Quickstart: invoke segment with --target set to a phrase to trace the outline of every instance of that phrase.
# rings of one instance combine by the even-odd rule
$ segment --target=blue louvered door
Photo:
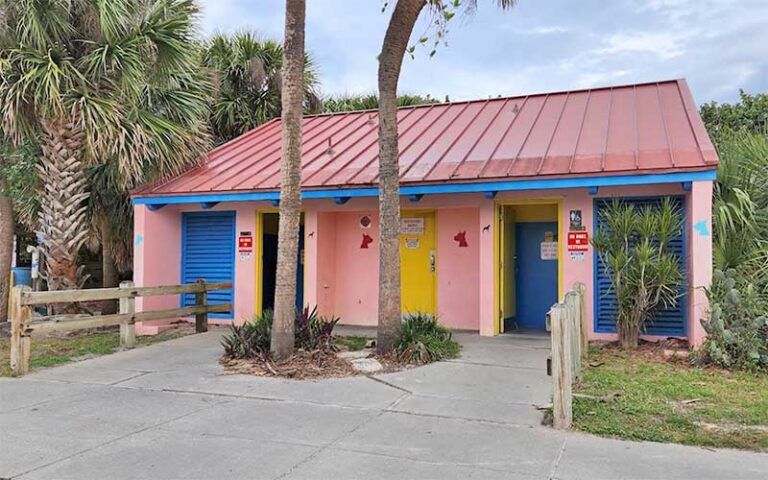
[[[234,282],[236,228],[235,223],[235,212],[196,212],[184,213],[182,219],[182,236],[181,283],[193,283],[200,278],[204,279],[208,282]],[[233,290],[229,290],[208,292],[208,304],[234,303]],[[182,307],[195,305],[195,294],[182,295],[181,303]],[[233,312],[229,312],[209,314],[211,318],[233,319]]]
[[[647,324],[644,333],[650,335],[673,336],[685,336],[687,331],[687,298],[686,294],[687,274],[685,224],[686,215],[684,197],[675,196],[671,198],[683,216],[683,228],[681,234],[670,243],[674,254],[678,257],[683,276],[683,286],[681,290],[682,295],[679,300],[676,308],[658,312],[655,318]],[[598,255],[595,253],[595,332],[610,333],[616,332],[615,318],[617,313],[616,298],[611,285],[610,277]],[[602,213],[610,204],[613,198],[602,198],[594,200],[595,218],[595,231],[604,225],[604,218]],[[662,201],[662,197],[622,198],[626,203],[635,205],[638,210],[646,206],[659,207]]]

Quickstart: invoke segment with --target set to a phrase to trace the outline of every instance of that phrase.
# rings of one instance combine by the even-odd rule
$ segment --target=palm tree
[[[10,47],[0,51],[0,120],[3,130],[17,143],[25,137],[38,136],[42,150],[38,167],[41,210],[38,216],[38,228],[44,243],[46,276],[50,290],[79,287],[83,279],[78,264],[78,253],[88,234],[87,208],[88,192],[87,166],[113,161],[127,188],[158,172],[169,174],[178,173],[200,157],[208,148],[208,136],[204,128],[206,82],[201,75],[193,45],[194,19],[197,9],[193,0],[133,0],[101,2],[54,0],[44,2],[0,0],[3,15],[0,36],[11,39]]]
[[[379,104],[379,203],[380,216],[379,300],[377,346],[380,352],[387,353],[392,351],[400,329],[401,317],[400,252],[399,153],[397,123],[397,108],[398,104],[397,89],[403,58],[408,48],[408,43],[419,15],[425,7],[429,7],[434,14],[438,28],[436,44],[442,40],[446,32],[445,23],[453,17],[455,8],[459,6],[459,2],[440,0],[397,0],[385,36],[379,58],[378,76]],[[497,0],[497,4],[504,9],[513,7],[517,0]],[[476,8],[477,0],[469,0],[466,8],[470,13]]]
[[[13,205],[8,189],[5,172],[6,164],[6,151],[4,139],[0,136],[0,253],[0,287],[0,323],[7,320],[8,301],[10,284],[9,284],[12,261],[14,238],[15,223]]]
[[[322,99],[322,113],[330,113],[364,110],[373,110],[378,109],[379,105],[378,96],[375,92],[361,95],[345,95],[334,97],[330,97]],[[397,101],[399,107],[412,106],[426,104],[439,103],[439,100],[433,98],[429,95],[425,96],[415,95],[399,95]]]
[[[306,7],[305,0],[286,0],[284,53],[284,65],[282,79],[282,141],[281,182],[275,303],[275,307],[271,343],[271,349],[277,359],[287,358],[294,352],[294,324],[296,312],[296,296],[297,256],[301,203],[300,192],[301,170],[302,116],[302,100],[304,96],[305,36],[305,21]]]
[[[223,143],[244,133],[267,121],[280,116],[284,47],[278,42],[269,39],[261,40],[252,32],[241,32],[233,36],[215,35],[204,44],[204,65],[208,68],[214,89],[209,122],[217,143]],[[317,76],[311,56],[305,54],[303,104],[306,111],[313,112],[319,110],[319,100],[316,93],[317,85]]]

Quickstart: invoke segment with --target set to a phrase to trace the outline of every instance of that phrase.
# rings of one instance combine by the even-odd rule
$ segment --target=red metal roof
[[[641,84],[399,108],[398,113],[401,183],[414,184],[520,179],[542,176],[585,176],[674,172],[716,168],[717,155],[703,124],[685,79]],[[378,181],[378,118],[376,110],[306,116],[303,121],[302,188],[369,187]],[[133,193],[139,196],[172,194],[272,190],[279,188],[279,164],[281,153],[281,121],[277,118],[211,151],[202,165],[167,181],[149,185]]]

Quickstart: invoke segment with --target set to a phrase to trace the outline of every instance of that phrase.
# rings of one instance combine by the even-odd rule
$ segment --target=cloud
[[[664,60],[670,60],[681,56],[686,53],[686,44],[689,37],[689,33],[659,32],[637,32],[629,34],[625,33],[616,34],[609,36],[605,39],[605,46],[594,51],[594,54],[602,55],[623,54],[648,54],[655,55]]]
[[[686,77],[697,101],[736,101],[739,87],[751,92],[768,91],[768,12],[764,0],[740,0],[738,5],[720,0],[610,0],[585,0],[577,4],[570,0],[549,0],[545,2],[519,2],[510,12],[501,12],[490,2],[480,2],[476,13],[451,23],[447,47],[441,46],[433,59],[427,59],[428,49],[418,47],[415,60],[406,57],[400,83],[400,91],[459,99],[480,98]],[[376,91],[377,58],[391,9],[381,14],[381,0],[313,0],[307,4],[307,49],[313,54],[319,69],[323,93],[332,94]],[[281,39],[283,30],[284,0],[200,0],[202,4],[202,24],[204,32],[252,29],[265,36]],[[415,39],[425,31],[427,19],[425,14],[413,34]]]

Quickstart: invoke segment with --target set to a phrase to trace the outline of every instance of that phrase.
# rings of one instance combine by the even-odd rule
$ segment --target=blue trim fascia
[[[622,186],[673,183],[678,183],[715,180],[717,171],[713,169],[701,171],[590,177],[570,177],[551,179],[539,179],[467,183],[453,183],[422,185],[408,185],[400,188],[400,194],[405,196],[431,194],[482,193],[491,191],[512,191]],[[279,200],[280,194],[276,192],[224,193],[144,197],[137,197],[132,199],[134,205],[177,204],[208,202],[217,202],[264,201]],[[301,192],[302,199],[316,199],[344,197],[378,197],[378,187],[368,188],[346,188],[319,190],[305,190]]]

